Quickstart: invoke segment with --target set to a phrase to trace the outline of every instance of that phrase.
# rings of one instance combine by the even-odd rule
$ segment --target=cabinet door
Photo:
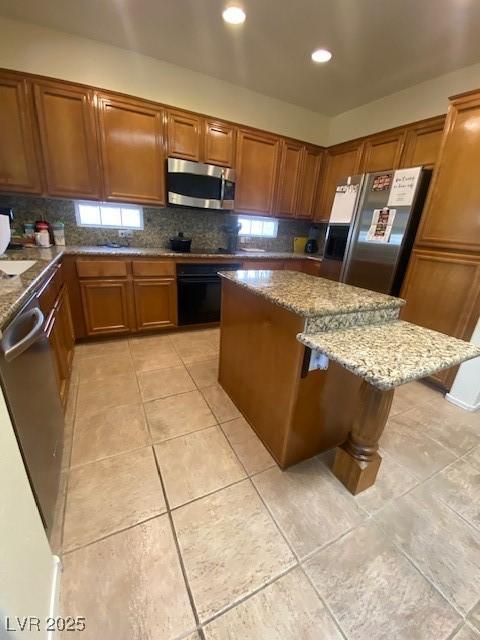
[[[57,313],[61,325],[62,339],[62,347],[65,355],[65,359],[67,367],[68,376],[70,376],[71,369],[73,361],[75,338],[71,311],[67,287],[64,286],[60,295],[56,313]]]
[[[313,260],[305,259],[303,262],[303,272],[309,275],[316,276],[321,276],[321,272],[322,262],[318,260]]]
[[[240,130],[238,134],[236,167],[237,173],[237,178],[235,200],[235,210],[262,215],[270,215],[273,211],[276,180],[280,151],[280,138],[246,130]]]
[[[281,147],[276,207],[276,212],[279,216],[294,217],[297,209],[298,191],[300,180],[300,174],[302,163],[302,145],[296,141],[283,140]]]
[[[51,346],[55,372],[59,394],[62,404],[65,404],[66,399],[67,383],[69,376],[69,371],[66,354],[63,343],[61,320],[56,313],[53,313],[46,324],[45,332]]]
[[[321,151],[317,148],[311,148],[307,146],[302,149],[302,162],[300,176],[296,214],[296,218],[312,219],[314,214],[314,209],[316,202],[318,186],[322,157]]]
[[[214,164],[229,167],[234,167],[235,149],[235,137],[236,130],[234,126],[228,124],[206,119],[205,124],[205,148],[204,159],[206,163]]]
[[[373,136],[365,140],[364,152],[360,167],[360,172],[374,172],[399,168],[400,159],[403,149],[406,132],[405,130],[392,132]]]
[[[337,145],[327,150],[325,157],[325,165],[321,196],[318,200],[318,205],[315,212],[315,220],[318,221],[328,222],[335,194],[337,184],[343,179],[351,175],[359,174],[360,161],[363,151],[363,141],[354,141],[356,142]]]
[[[129,332],[132,328],[131,313],[132,297],[130,283],[126,281],[100,280],[93,280],[89,281],[80,281],[80,286],[86,330],[88,336],[97,335]]]
[[[33,106],[29,86],[25,80],[8,74],[0,74],[0,130],[1,134],[0,153],[0,190],[27,193],[42,193],[40,175],[36,151],[38,147],[33,128]]]
[[[161,205],[165,203],[163,125],[163,112],[141,101],[117,99],[106,94],[99,94],[98,99],[101,147],[106,199],[119,201]]]
[[[412,126],[407,128],[407,133],[404,148],[400,162],[400,167],[404,167],[423,166],[431,168],[435,165],[439,154],[445,121],[445,116],[441,116]]]
[[[462,339],[470,339],[480,311],[480,259],[465,254],[445,253],[437,251],[413,250],[405,280],[400,296],[408,301],[401,313],[402,319]],[[455,369],[447,372],[441,372],[435,377],[448,389],[453,381]]]
[[[195,161],[200,161],[202,153],[202,118],[186,113],[170,110],[168,113],[168,155],[174,157]]]
[[[476,251],[480,250],[480,181],[477,177],[477,172],[480,165],[480,93],[455,100],[449,108],[440,154],[430,187],[428,199],[417,236],[417,243],[441,248]]]
[[[52,196],[69,196],[79,198],[100,198],[99,165],[98,161],[97,140],[92,91],[83,87],[67,84],[51,82],[44,82],[34,84],[35,104],[38,118],[48,194]]]
[[[137,330],[142,331],[167,327],[172,327],[177,325],[177,311],[176,280],[172,278],[166,278],[164,279],[135,279],[133,284],[134,290],[136,321]]]

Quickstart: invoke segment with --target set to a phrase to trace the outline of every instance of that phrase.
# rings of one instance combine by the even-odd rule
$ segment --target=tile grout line
[[[431,585],[434,591],[436,591],[455,612],[460,615],[463,620],[465,620],[467,615],[460,611],[457,605],[454,604],[443,592],[440,587],[435,584],[432,579],[425,575],[412,557],[396,542],[394,540],[389,538],[387,530],[380,520],[373,523],[380,528],[385,537],[395,548],[395,549],[401,553],[420,576]]]
[[[324,606],[331,618],[334,624],[337,628],[341,636],[346,640],[348,639],[348,635],[344,631],[329,605],[320,593],[319,591],[302,564],[300,564],[300,569],[313,589],[320,601]]]
[[[196,629],[203,640],[204,640],[204,636],[199,617],[188,578],[186,569],[181,551],[173,518],[167,494],[162,476],[159,462],[154,449],[153,448],[153,453],[158,474],[166,506],[173,539],[176,549],[180,567],[184,581],[185,586],[196,625]]]
[[[228,612],[236,608],[281,579],[299,567],[297,563],[288,567],[273,577],[267,580],[261,585],[247,594],[242,596],[233,602],[227,605],[206,619],[201,624],[205,626],[218,619]]]
[[[64,551],[64,555],[68,555],[91,546],[105,540],[110,538],[120,533],[122,533],[140,525],[142,525],[148,522],[164,515],[168,512],[165,510],[148,517],[137,522],[133,524],[126,526],[104,535],[89,542]]]

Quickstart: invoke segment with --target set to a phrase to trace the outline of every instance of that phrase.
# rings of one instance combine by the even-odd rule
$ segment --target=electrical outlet
[[[129,229],[119,229],[118,232],[118,236],[121,237],[133,237],[133,230]]]

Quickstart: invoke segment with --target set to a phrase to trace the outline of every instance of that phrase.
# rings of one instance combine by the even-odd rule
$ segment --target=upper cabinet
[[[406,132],[402,129],[384,133],[372,136],[366,139],[364,147],[363,156],[360,165],[360,173],[374,172],[398,168],[400,164],[400,160],[404,145]]]
[[[445,122],[445,116],[441,116],[408,126],[403,152],[400,161],[400,167],[424,166],[429,168],[433,168],[439,155],[440,148]]]
[[[480,247],[480,181],[476,179],[476,171],[480,164],[480,93],[464,95],[453,101],[449,109],[440,154],[429,192],[430,193],[417,236],[417,244],[440,248],[478,251]]]
[[[328,149],[325,154],[325,162],[323,176],[321,198],[317,199],[317,205],[315,213],[315,221],[328,221],[334,198],[336,186],[340,180],[360,172],[360,162],[362,155],[364,142],[361,139],[356,141],[344,143]]]
[[[299,195],[296,213],[297,218],[311,219],[314,214],[314,208],[316,203],[321,165],[322,161],[322,150],[315,147],[304,146],[302,150],[302,161],[299,186]]]
[[[0,78],[0,129],[1,133],[0,154],[0,190],[24,193],[41,193],[42,190],[38,163],[35,151],[37,147],[33,122],[33,106],[28,84],[24,79],[13,75],[1,73]]]
[[[233,167],[235,158],[236,128],[232,125],[214,120],[206,119],[204,129],[204,160],[206,163],[229,167]]]
[[[302,152],[303,147],[301,143],[289,140],[282,140],[279,170],[279,177],[277,191],[276,213],[281,216],[285,216],[294,217],[297,209],[298,195],[298,191],[300,183],[300,173],[303,159]]]
[[[235,199],[235,210],[262,215],[269,215],[273,212],[275,188],[281,141],[279,137],[245,129],[240,129],[238,133],[236,162],[237,180]]]
[[[202,118],[194,115],[179,111],[169,110],[167,115],[168,123],[168,155],[174,157],[194,161],[200,161],[203,149],[202,140]]]
[[[104,175],[105,196],[107,200],[161,205],[165,203],[163,119],[163,111],[146,102],[114,97],[110,94],[98,94],[98,104],[101,153]]]
[[[41,150],[44,162],[47,191],[49,195],[94,198],[99,198],[101,193],[94,108],[92,91],[84,87],[52,82],[39,82],[34,84],[35,103],[40,131]]]

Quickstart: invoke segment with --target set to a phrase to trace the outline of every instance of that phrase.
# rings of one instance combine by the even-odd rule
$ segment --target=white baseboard
[[[445,399],[446,397],[446,400],[455,405],[465,410],[470,412],[474,412],[480,410],[480,402],[475,405],[471,405],[460,400],[456,398],[450,394],[446,394]]]
[[[52,581],[49,612],[49,617],[55,618],[58,614],[59,597],[60,593],[60,587],[62,566],[60,558],[56,555],[52,555],[53,563]],[[48,631],[47,640],[53,640],[54,636],[54,631]]]

